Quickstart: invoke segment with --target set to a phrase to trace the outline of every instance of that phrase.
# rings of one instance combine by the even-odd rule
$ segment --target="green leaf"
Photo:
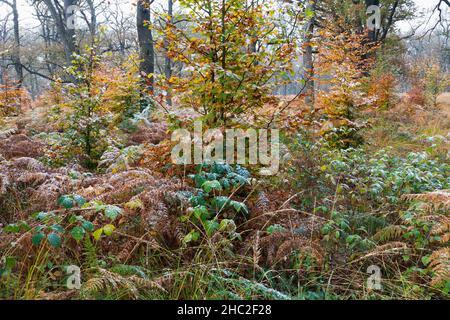
[[[193,211],[196,218],[201,221],[205,221],[210,215],[210,214],[208,210],[205,206],[196,206]]]
[[[82,227],[76,226],[71,230],[71,234],[74,239],[78,241],[82,240],[84,237],[85,231]]]
[[[421,259],[422,263],[426,266],[430,263],[430,256],[423,256]]]
[[[213,171],[220,174],[226,174],[230,172],[232,170],[229,164],[225,163],[221,163],[215,162],[213,166]]]
[[[75,194],[73,195],[73,199],[79,206],[83,206],[86,202],[86,201],[82,196]]]
[[[115,230],[115,226],[111,224],[108,224],[103,227],[103,231],[105,235],[110,236],[113,232]]]
[[[202,174],[197,174],[194,176],[194,180],[196,187],[200,188],[206,180],[205,176]]]
[[[3,229],[5,232],[16,233],[20,232],[20,226],[17,224],[10,224],[6,226]]]
[[[75,215],[71,215],[69,218],[68,222],[71,224],[75,223],[77,221],[77,217]]]
[[[216,209],[219,210],[226,206],[226,204],[230,202],[230,201],[229,197],[223,196],[218,196],[213,198],[213,202],[215,206]]]
[[[61,246],[61,240],[60,236],[53,232],[47,235],[47,239],[50,244],[51,245],[56,248]]]
[[[199,239],[200,235],[198,231],[192,230],[191,231],[191,232],[184,237],[182,241],[185,244],[193,241],[197,241]]]
[[[342,219],[340,222],[340,228],[345,231],[350,230],[350,228],[349,224],[347,220]]]
[[[6,257],[4,265],[6,266],[4,268],[0,268],[0,278],[4,276],[10,275],[12,270],[16,264],[16,259],[13,257]]]
[[[21,230],[27,231],[31,230],[31,228],[27,222],[23,221],[19,221],[18,224]]]
[[[200,233],[198,231],[194,231],[192,235],[192,239],[193,241],[197,241],[200,237]]]
[[[45,220],[49,215],[49,213],[45,212],[38,212],[35,216],[34,218],[38,220]]]
[[[222,187],[219,181],[215,180],[211,180],[213,181],[205,181],[202,185],[202,189],[206,192],[208,193],[213,190],[221,191],[222,189]]]
[[[219,224],[216,219],[209,221],[205,221],[204,223],[204,227],[206,232],[208,236],[212,236],[214,233],[214,232],[218,230],[219,226]]]
[[[91,203],[94,207],[95,211],[98,212],[104,210],[106,206],[100,201],[91,201]]]
[[[94,231],[92,235],[93,235],[94,239],[98,241],[100,238],[103,232],[103,228],[101,228],[97,229],[96,231]]]
[[[279,232],[281,233],[286,231],[286,227],[285,229],[282,225],[276,224],[272,224],[274,225],[270,225],[267,229],[267,231],[270,235],[271,234]]]
[[[118,207],[113,205],[107,205],[105,208],[105,215],[112,220],[116,219],[117,217],[121,212],[121,208]]]
[[[201,205],[205,205],[207,203],[203,195],[203,193],[200,193],[196,196],[192,196],[189,201],[194,206]]]
[[[8,256],[7,258],[6,256],[5,262],[5,266],[7,269],[11,269],[15,267],[17,260],[16,262],[16,258]]]
[[[245,204],[241,202],[235,201],[231,201],[231,204],[236,211],[239,212],[244,212],[242,213],[247,214],[248,212],[248,210]]]
[[[233,172],[229,172],[231,173],[227,174],[227,178],[232,179],[235,185],[246,185],[250,184],[249,179],[242,175]]]
[[[218,178],[218,174],[214,173],[207,173],[206,176],[207,179],[210,180],[216,180]]]
[[[221,181],[221,183],[224,189],[229,189],[231,185],[229,179],[225,178],[222,178]]]
[[[44,233],[40,232],[35,233],[32,237],[32,244],[38,246],[41,242],[44,237],[45,237]]]
[[[82,226],[86,231],[91,232],[93,231],[94,227],[93,223],[92,223],[89,221],[85,220],[84,222],[83,220]]]
[[[64,231],[64,229],[58,224],[54,224],[51,226],[51,230],[52,230],[59,233],[63,233]]]
[[[62,195],[58,200],[58,204],[62,206],[67,209],[69,209],[73,207],[75,203],[74,202],[74,201],[70,195]]]
[[[310,19],[311,18],[315,15],[315,11],[309,7],[308,7],[305,9],[305,13],[306,19]]]

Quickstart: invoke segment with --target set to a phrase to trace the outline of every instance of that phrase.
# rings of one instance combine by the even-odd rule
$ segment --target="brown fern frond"
[[[254,210],[253,208],[254,213],[256,216],[264,213],[269,211],[270,209],[270,204],[269,200],[264,192],[260,192],[258,195],[258,198],[254,206]]]
[[[402,199],[408,201],[420,201],[428,203],[434,208],[439,208],[446,209],[450,208],[450,189],[445,190],[440,190],[432,192],[421,194],[407,194],[402,196]]]
[[[8,186],[10,185],[10,182],[8,176],[4,174],[0,173],[0,195],[6,194]]]
[[[272,266],[276,264],[288,262],[290,256],[295,252],[303,255],[307,254],[314,258],[319,265],[323,260],[324,255],[320,245],[314,241],[311,240],[302,235],[298,235],[287,231],[285,232],[276,232],[260,239],[260,243],[261,259],[260,260],[268,266]]]
[[[132,276],[128,279],[131,281],[135,284],[138,289],[158,289],[162,291],[166,291],[162,285],[160,283],[160,279],[157,279],[157,281],[153,280],[146,279],[136,276]]]
[[[445,233],[440,236],[441,238],[441,243],[448,243],[450,240],[450,232],[446,233]]]
[[[41,184],[46,181],[48,177],[47,173],[41,172],[27,172],[19,177],[16,181],[23,184],[28,185],[37,185]]]
[[[170,138],[167,132],[167,124],[160,122],[153,122],[145,124],[140,125],[137,131],[129,136],[129,144],[140,144],[144,143],[157,144],[165,140]]]
[[[134,165],[141,157],[143,152],[142,146],[130,146],[120,150],[114,146],[108,148],[108,150],[104,152],[101,158],[99,163],[99,167],[106,168],[106,171],[115,173],[121,171],[130,170],[130,167]]]
[[[0,139],[6,139],[13,135],[17,133],[17,128],[11,128],[0,132]]]
[[[164,289],[158,282],[142,278],[134,275],[132,276],[122,276],[114,272],[109,271],[105,269],[99,269],[100,275],[90,279],[83,285],[82,292],[88,294],[87,295],[111,291],[114,292],[121,290],[125,290],[132,299],[137,299],[139,296],[139,291],[143,289],[156,289],[164,291]]]
[[[131,252],[134,248],[136,244],[135,245],[135,241],[131,240],[127,240],[125,244],[121,246],[121,250],[122,249],[117,255],[117,258],[121,261],[123,262],[130,258]]]
[[[166,273],[158,277],[152,279],[152,283],[153,282],[158,286],[161,288],[168,288],[172,286],[174,281],[174,274],[172,273]]]
[[[83,284],[82,290],[85,292],[90,293],[95,293],[99,292],[103,289],[104,285],[104,279],[100,277],[95,277],[97,278],[92,278],[87,281]]]
[[[176,220],[174,229],[173,227],[174,233],[174,237],[176,240],[176,246],[180,246],[181,245],[184,238],[185,234],[184,226],[177,220]]]
[[[7,159],[11,159],[17,157],[29,157],[36,158],[43,155],[42,144],[36,141],[35,141],[23,134],[14,134],[8,133],[10,137],[3,139],[0,136],[0,153]]]
[[[447,233],[450,232],[450,217],[444,216],[442,216],[437,223],[433,226],[431,230],[431,234],[436,235],[442,235]]]
[[[311,241],[307,239],[299,237],[294,238],[286,241],[278,248],[276,255],[275,261],[278,262],[287,261],[291,255],[295,252],[301,255],[309,254],[315,260],[318,265],[322,264],[323,259],[323,255],[322,251],[318,245]]]
[[[254,270],[258,269],[259,268],[259,264],[261,257],[260,238],[260,233],[261,232],[257,231],[255,239],[253,245],[253,259],[252,259]]]
[[[397,241],[393,241],[395,242],[390,242],[380,246],[378,246],[371,251],[365,255],[359,258],[352,261],[352,263],[366,259],[376,256],[383,256],[392,255],[396,256],[401,254],[405,251],[410,249],[409,248],[407,244],[403,242]]]
[[[46,170],[44,165],[39,161],[33,158],[27,157],[19,157],[11,161],[11,165],[15,168],[24,170],[37,171],[42,172]]]
[[[394,252],[394,251],[408,249],[408,245],[406,243],[398,241],[393,241],[395,242],[390,242],[388,243],[377,247],[373,250],[370,252],[376,254]]]
[[[405,230],[403,226],[397,225],[390,225],[378,231],[372,238],[374,240],[378,242],[385,242],[389,241],[398,240],[405,232]]]
[[[431,254],[430,258],[430,262],[428,267],[432,269],[434,273],[432,281],[432,285],[436,285],[444,281],[450,281],[450,247],[446,247],[435,251]]]
[[[269,266],[273,265],[279,246],[284,242],[292,238],[292,235],[287,232],[278,232],[261,238],[260,243],[261,250],[264,257],[265,264]]]

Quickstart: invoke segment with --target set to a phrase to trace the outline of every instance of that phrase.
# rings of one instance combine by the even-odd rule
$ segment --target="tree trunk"
[[[94,2],[93,0],[88,0],[86,1],[89,8],[90,14],[90,21],[87,21],[88,26],[90,31],[91,41],[91,43],[94,43],[96,35],[97,27],[97,16],[95,7]]]
[[[167,81],[171,78],[172,74],[172,61],[166,54],[165,61],[164,71]],[[169,23],[172,24],[173,22],[173,0],[168,0],[168,11]],[[166,102],[170,107],[172,104],[172,98],[171,85],[172,84],[168,83],[167,84],[168,89],[167,90]],[[167,41],[165,45],[168,45]]]
[[[71,28],[66,25],[68,18],[71,14],[75,14],[75,12],[69,11],[70,7],[76,5],[77,0],[64,0],[64,16],[65,22],[61,23],[64,30],[63,35],[66,58],[70,65],[73,58],[73,54],[78,52],[75,34],[75,28]]]
[[[140,64],[139,69],[142,79],[141,95],[145,92],[152,94],[154,87],[154,81],[153,77],[154,69],[154,50],[152,32],[148,25],[150,21],[150,6],[153,1],[145,0],[139,0],[137,4],[137,19],[136,17],[138,40]]]
[[[313,0],[309,1],[306,7],[306,11],[313,13],[305,25],[304,29],[303,54],[303,63],[302,61],[303,68],[302,77],[305,82],[304,88],[305,94],[305,104],[314,110],[315,83],[313,78],[314,76],[313,49],[311,43],[313,36],[314,30],[316,9],[318,0]]]
[[[368,30],[368,36],[369,42],[374,43],[377,41],[378,33],[379,30],[374,29],[372,30]],[[365,0],[365,3],[366,9],[373,5],[379,6],[379,0]]]
[[[11,59],[13,65],[16,73],[16,79],[17,81],[16,85],[19,89],[22,87],[24,75],[23,73],[23,69],[21,61],[20,39],[19,20],[19,16],[17,6],[17,0],[5,1],[0,1],[10,6],[12,10],[13,22],[14,46],[12,50]]]
[[[67,25],[68,18],[74,14],[73,10],[69,10],[73,6],[77,4],[77,0],[64,0],[62,8],[63,12],[61,12],[61,6],[58,6],[53,3],[52,0],[43,0],[49,10],[53,20],[56,26],[58,33],[61,38],[65,54],[67,65],[71,65],[73,58],[73,54],[78,52],[78,50],[75,35],[75,28]]]
[[[14,49],[13,54],[12,61],[14,65],[17,76],[17,87],[20,88],[22,87],[23,79],[24,78],[23,71],[20,54],[20,42],[19,21],[19,17],[17,7],[17,1],[13,0],[12,3],[13,16],[14,28]]]

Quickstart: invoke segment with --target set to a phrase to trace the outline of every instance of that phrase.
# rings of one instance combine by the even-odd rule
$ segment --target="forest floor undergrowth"
[[[361,146],[337,151],[326,148],[319,139],[303,130],[282,137],[282,161],[279,174],[271,177],[260,177],[254,168],[219,164],[180,167],[170,163],[171,142],[167,123],[155,121],[129,134],[123,148],[111,148],[102,156],[97,170],[88,170],[76,163],[56,164],[52,161],[56,151],[50,147],[52,134],[47,127],[46,107],[27,110],[19,117],[6,118],[1,126],[0,143],[0,299],[360,299],[448,299],[450,287],[450,213],[450,92],[439,96],[437,108],[423,107],[401,102],[388,111],[368,110],[362,114],[370,123],[364,130],[365,143]],[[288,117],[277,121],[291,121]]]

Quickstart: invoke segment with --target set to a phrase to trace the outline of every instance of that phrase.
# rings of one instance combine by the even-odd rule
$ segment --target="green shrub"
[[[233,195],[239,194],[240,189],[250,184],[250,173],[244,168],[238,165],[234,168],[227,164],[215,162],[211,164],[203,164],[198,166],[197,173],[189,176],[198,190],[197,194],[190,198],[190,205],[186,214],[181,217],[182,222],[189,222],[196,227],[189,232],[182,241],[186,243],[198,241],[202,233],[203,234],[210,237],[217,232],[223,233],[231,239],[240,238],[240,235],[236,231],[236,219],[238,219],[238,215],[247,215],[248,211],[247,206],[242,202],[232,199]]]

